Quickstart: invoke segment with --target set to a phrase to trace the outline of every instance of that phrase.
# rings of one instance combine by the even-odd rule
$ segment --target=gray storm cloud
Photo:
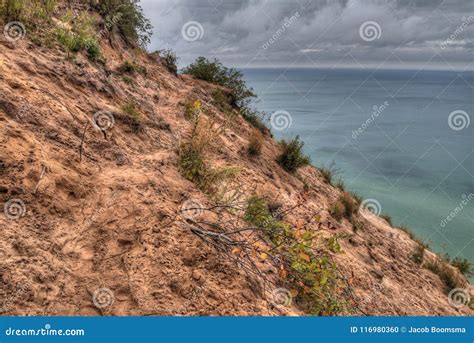
[[[240,0],[142,0],[141,5],[154,26],[154,33],[149,50],[173,48],[180,58],[180,65],[186,65],[200,55],[218,58],[228,65],[269,67],[290,66],[332,67],[336,66],[418,68],[473,69],[474,3],[470,0],[426,0],[422,1],[402,0],[383,1],[369,0],[310,1],[306,0],[272,1]],[[190,22],[196,22],[200,25],[192,28],[199,31],[199,40],[183,39],[183,26]]]

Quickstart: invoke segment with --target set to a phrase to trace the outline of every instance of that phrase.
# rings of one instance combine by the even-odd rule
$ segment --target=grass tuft
[[[281,155],[278,157],[277,162],[287,171],[294,174],[297,170],[299,168],[310,164],[311,162],[310,158],[303,153],[303,149],[304,143],[300,141],[299,136],[297,136],[289,142],[284,140],[280,141],[280,146],[282,151]]]

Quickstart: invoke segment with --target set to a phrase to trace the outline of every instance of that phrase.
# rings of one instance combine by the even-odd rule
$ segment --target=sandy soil
[[[191,199],[207,206],[211,200],[195,186],[180,175],[177,155],[179,143],[189,135],[191,124],[185,120],[180,102],[193,98],[200,99],[216,122],[223,124],[226,116],[212,104],[211,94],[213,87],[203,82],[170,74],[156,57],[102,45],[107,65],[92,64],[80,54],[74,64],[61,50],[38,47],[26,39],[14,45],[0,41],[0,204],[10,210],[0,213],[0,313],[4,315],[305,315],[298,307],[277,308],[242,269],[175,220],[184,202]],[[341,241],[343,253],[334,254],[340,273],[349,281],[359,309],[357,315],[474,315],[467,306],[455,307],[450,305],[439,277],[410,259],[417,244],[402,231],[392,228],[381,218],[365,213],[365,228],[355,233],[347,219],[338,224],[327,211],[341,192],[325,182],[318,170],[312,167],[301,168],[297,177],[286,172],[274,161],[279,154],[278,144],[269,137],[265,138],[262,156],[257,160],[248,157],[245,151],[252,128],[241,117],[235,117],[221,132],[208,158],[212,165],[230,165],[239,167],[239,180],[243,193],[257,192],[275,198],[289,208],[304,200],[304,204],[286,215],[285,220],[296,225],[298,220],[317,212],[322,218],[314,231],[345,233],[352,238]],[[131,98],[138,102],[142,113],[143,131],[135,134],[121,117],[120,106]],[[136,74],[131,86],[115,71],[126,58],[147,67],[147,76]],[[114,116],[115,124],[105,134],[89,124],[97,111],[107,111]],[[270,261],[259,261],[263,274],[272,279],[276,277]],[[82,159],[79,158],[84,129]],[[308,192],[301,179],[311,187]],[[434,257],[427,251],[425,259]],[[466,288],[472,287],[463,279]]]

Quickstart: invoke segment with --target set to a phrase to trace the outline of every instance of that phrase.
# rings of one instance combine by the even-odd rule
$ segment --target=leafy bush
[[[138,0],[101,0],[95,3],[95,7],[104,18],[109,27],[108,30],[111,31],[115,27],[127,44],[134,46],[138,46],[144,48],[149,44],[152,33],[152,26],[149,20],[145,16]]]
[[[247,205],[245,213],[244,219],[259,228],[265,227],[272,218],[271,214],[269,210],[266,202],[264,198],[259,197],[256,195],[252,195],[247,201]]]
[[[289,224],[277,219],[272,215],[267,201],[256,194],[248,199],[244,219],[258,228],[263,229],[271,240],[271,253],[281,255],[282,268],[279,273],[284,283],[292,292],[296,305],[314,315],[333,315],[339,313],[346,308],[346,303],[342,298],[344,286],[338,279],[336,264],[332,260],[329,252],[339,252],[341,248],[339,242],[340,236],[335,235],[326,239],[316,240],[313,231],[301,228],[297,235]]]
[[[84,40],[85,49],[86,49],[88,56],[88,58],[95,61],[96,60],[100,59],[101,55],[101,51],[99,43],[96,38],[89,37]]]
[[[42,20],[44,21],[49,20],[57,4],[57,0],[2,0],[0,3],[0,19],[6,22],[15,21],[21,21],[26,25],[30,27],[35,27],[39,24],[38,21]]]
[[[175,52],[170,49],[167,49],[163,50],[157,51],[163,63],[168,70],[169,71],[176,75],[178,71],[177,65],[177,61],[178,59]]]
[[[202,183],[207,174],[207,166],[205,165],[203,152],[201,148],[191,142],[186,143],[181,146],[179,155],[180,159],[180,170],[182,175],[187,179],[198,184]]]
[[[260,156],[262,148],[263,140],[262,134],[257,130],[256,129],[251,132],[251,135],[249,139],[249,143],[247,149],[249,155],[253,157]]]
[[[217,60],[211,61],[204,57],[198,57],[195,62],[190,65],[183,70],[183,74],[188,74],[202,80],[229,88],[231,90],[232,102],[233,105],[239,107],[243,107],[247,105],[251,98],[256,97],[252,89],[248,88],[243,78],[243,74],[239,71],[233,68],[228,68],[222,65],[222,63]]]
[[[285,233],[290,230],[290,226],[283,222],[278,220],[274,217],[270,211],[267,201],[263,198],[256,195],[252,195],[247,201],[247,205],[244,217],[246,221],[254,225],[258,228],[263,230],[274,244],[278,244],[279,240],[284,239]]]
[[[296,172],[298,168],[309,164],[312,162],[308,156],[304,155],[302,151],[304,144],[297,135],[295,138],[288,142],[284,140],[281,141],[280,144],[282,151],[281,155],[277,159],[278,163],[287,171],[291,173]]]
[[[101,57],[100,46],[95,36],[95,24],[87,12],[82,12],[76,17],[72,11],[69,11],[63,16],[62,21],[67,24],[71,28],[64,26],[56,29],[56,40],[69,52],[78,52],[82,50],[86,51],[90,60],[97,60]]]
[[[18,21],[22,19],[25,13],[26,9],[26,0],[7,0],[2,2],[0,8],[1,17],[7,22],[12,21]]]
[[[450,262],[452,266],[458,268],[461,273],[468,277],[473,277],[474,275],[474,270],[471,262],[465,258],[457,257]]]

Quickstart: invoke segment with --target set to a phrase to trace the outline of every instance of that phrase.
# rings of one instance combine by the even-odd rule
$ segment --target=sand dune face
[[[212,94],[216,87],[187,76],[176,76],[168,72],[157,57],[101,42],[106,65],[92,63],[79,53],[74,60],[58,49],[37,46],[27,39],[13,43],[2,39],[0,53],[0,195],[3,212],[0,216],[0,310],[3,315],[306,315],[296,302],[277,307],[269,297],[274,289],[261,289],[259,276],[250,275],[233,259],[184,225],[183,204],[192,201],[205,207],[212,206],[214,200],[180,174],[178,152],[180,143],[189,137],[192,123],[184,118],[182,102],[197,98],[205,109],[202,114],[220,128],[206,155],[207,162],[214,166],[232,166],[237,168],[239,189],[244,197],[257,193],[276,199],[289,210],[283,219],[297,229],[299,221],[317,213],[319,218],[310,229],[321,235],[344,234],[341,251],[333,256],[340,274],[350,289],[352,310],[340,314],[373,315],[473,315],[468,306],[452,306],[439,276],[413,261],[412,255],[418,245],[405,232],[392,228],[382,219],[369,213],[360,214],[365,229],[355,232],[348,220],[336,221],[328,211],[341,194],[340,190],[326,183],[318,170],[313,167],[304,167],[294,175],[287,174],[276,162],[280,146],[268,136],[264,137],[262,153],[257,159],[248,157],[246,151],[252,127],[238,115],[230,117],[213,103]],[[274,260],[251,255],[263,278],[278,284],[280,275]],[[126,82],[117,70],[126,59],[146,67],[146,75],[133,75],[133,83]],[[134,100],[140,114],[140,125],[137,131],[124,116],[122,105]],[[426,250],[424,260],[432,260],[435,256]],[[222,218],[232,220],[232,214],[221,213]],[[459,275],[465,290],[471,286]],[[212,214],[200,213],[209,220],[215,219]]]

